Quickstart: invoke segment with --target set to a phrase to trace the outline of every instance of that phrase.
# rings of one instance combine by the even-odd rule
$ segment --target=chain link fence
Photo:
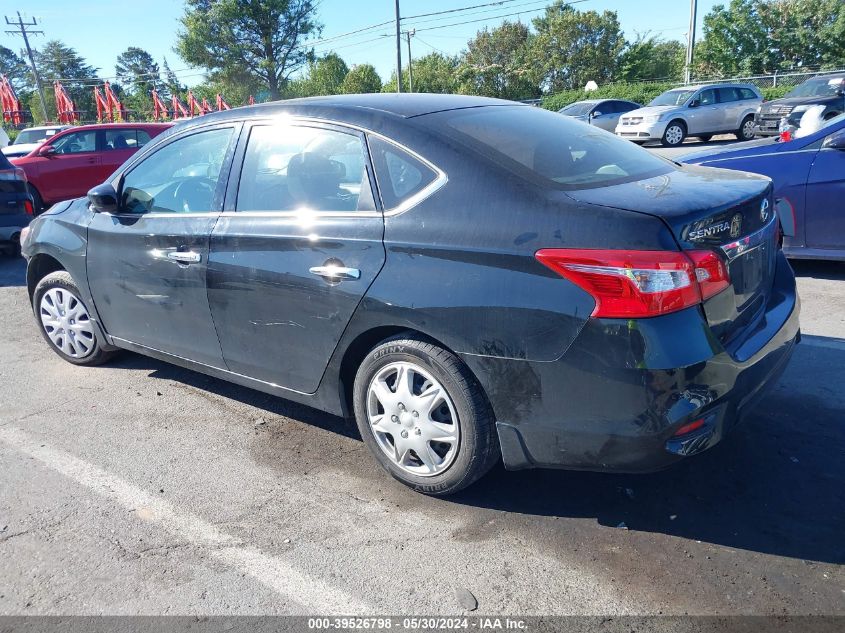
[[[750,83],[762,89],[767,88],[786,87],[790,88],[798,85],[808,79],[819,76],[835,73],[845,73],[845,69],[832,69],[795,72],[776,72],[772,74],[748,76],[728,77],[695,78],[692,83],[697,84],[706,83],[723,82],[728,81],[733,82]]]

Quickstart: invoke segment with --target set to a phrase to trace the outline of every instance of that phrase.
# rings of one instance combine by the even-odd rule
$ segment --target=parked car
[[[621,115],[628,112],[641,108],[641,105],[631,101],[611,99],[595,99],[575,102],[559,110],[559,113],[582,121],[613,133]]]
[[[802,115],[811,108],[818,105],[821,110],[820,115],[823,120],[830,120],[845,112],[845,74],[840,73],[811,78],[791,90],[785,97],[767,102],[761,105],[755,121],[757,136],[775,136],[781,132],[781,122],[785,120],[787,126],[799,128]]]
[[[46,126],[34,127],[21,130],[13,143],[3,148],[2,152],[6,157],[11,158],[25,156],[37,148],[48,139],[69,127],[66,125],[58,126]]]
[[[29,293],[43,338],[60,357],[79,366],[101,363],[116,349],[129,349],[356,420],[362,437],[376,459],[392,476],[419,491],[437,495],[455,492],[476,480],[502,458],[507,468],[555,467],[632,472],[660,469],[713,446],[779,377],[799,336],[795,280],[780,248],[769,179],[756,175],[677,164],[553,112],[501,100],[451,95],[371,94],[293,100],[216,113],[178,124],[151,142],[85,199],[58,205],[34,221],[23,243]]]
[[[23,170],[12,165],[6,157],[0,154],[0,252],[13,255],[19,252],[20,237],[22,229],[28,226],[33,216],[33,206],[31,198],[28,193],[26,177]]]
[[[670,90],[658,96],[645,107],[629,112],[621,117],[615,131],[618,136],[640,143],[659,141],[665,146],[679,146],[689,136],[697,137],[706,142],[714,135],[728,133],[735,134],[739,140],[750,140],[754,138],[754,117],[758,107],[762,104],[762,95],[754,85],[726,83],[712,85],[684,87]]]
[[[822,128],[805,136],[786,141],[775,138],[760,139],[748,143],[711,149],[681,157],[681,162],[758,173],[770,177],[774,185],[774,195],[784,201],[788,216],[786,224],[792,227],[784,238],[784,252],[788,257],[799,258],[845,260],[845,113],[826,122]]]
[[[132,155],[151,140],[173,124],[167,123],[124,123],[120,124],[101,124],[78,126],[62,131],[23,157],[11,159],[13,163],[25,171],[37,213],[57,202],[84,196],[90,188],[102,182]]]

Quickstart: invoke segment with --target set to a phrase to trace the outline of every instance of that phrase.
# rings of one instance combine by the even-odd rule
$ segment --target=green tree
[[[845,63],[845,4],[840,0],[731,0],[729,6],[717,5],[704,17],[703,40],[696,50],[694,67],[699,76],[713,77],[747,74],[760,74],[792,69],[840,66]]]
[[[308,37],[319,33],[321,27],[316,20],[314,0],[186,0],[186,9],[181,21],[183,29],[178,33],[177,52],[189,64],[209,69],[215,79],[236,79],[246,76],[265,86],[273,99],[279,99],[290,77],[313,59],[313,51],[304,44]]]
[[[292,83],[290,92],[299,96],[309,96],[332,95],[341,93],[343,83],[349,71],[348,67],[342,58],[335,53],[329,53],[310,63],[307,73],[304,77]]]
[[[543,15],[533,20],[536,33],[532,48],[532,58],[537,60],[542,76],[542,85],[549,92],[575,88],[583,88],[588,81],[605,82],[616,78],[620,57],[625,47],[625,40],[619,24],[617,13],[613,11],[579,11],[560,0],[556,0],[551,6],[547,7]]]
[[[380,92],[382,89],[382,81],[375,68],[370,64],[360,64],[352,67],[346,75],[341,88],[341,92],[347,94],[359,94]]]
[[[461,58],[457,56],[448,56],[434,52],[414,60],[412,64],[413,84],[413,91],[421,93],[455,93],[459,91],[460,83],[458,75],[461,64]],[[383,85],[382,92],[396,92],[396,75],[394,70],[391,74],[389,81]],[[402,70],[403,82],[403,91],[410,92],[408,67],[406,65]]]
[[[40,75],[44,83],[45,97],[48,92],[52,98],[52,83],[59,79],[73,101],[77,109],[83,112],[82,119],[92,119],[96,111],[93,96],[93,88],[97,83],[97,69],[91,66],[72,48],[57,40],[50,40],[41,49],[34,52],[35,61]],[[52,116],[56,113],[54,99],[51,98],[52,106],[48,102],[48,115]],[[32,113],[35,117],[40,106]]]
[[[680,80],[683,72],[685,60],[685,47],[681,42],[674,40],[660,40],[654,37],[638,36],[636,40],[627,47],[620,57],[618,78],[624,81],[650,80],[657,79]]]
[[[523,99],[539,96],[539,85],[530,52],[532,38],[528,27],[524,23],[504,21],[500,26],[491,30],[485,29],[477,33],[476,37],[469,41],[460,63],[457,74],[459,80],[458,91],[464,94],[472,94],[510,99]]]
[[[163,58],[162,72],[164,83],[161,93],[162,98],[169,98],[175,95],[181,99],[187,88],[180,82],[176,74],[171,69],[166,58]]]
[[[130,47],[117,57],[115,69],[117,80],[131,94],[139,92],[149,96],[150,91],[159,87],[162,83],[160,77],[160,70],[158,65],[147,51],[137,47]]]
[[[10,49],[0,45],[0,73],[8,77],[10,82],[17,92],[28,91],[34,88],[34,83],[30,69],[27,63],[18,55]],[[23,100],[23,94],[17,95]]]

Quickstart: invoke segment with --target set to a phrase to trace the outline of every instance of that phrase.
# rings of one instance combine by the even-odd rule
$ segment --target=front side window
[[[748,88],[739,88],[742,100],[751,100],[759,98],[754,92],[754,91]]]
[[[92,130],[77,132],[68,134],[57,139],[51,144],[56,153],[61,155],[89,152],[94,152],[96,149],[96,131]]]
[[[398,147],[375,136],[370,136],[369,142],[384,209],[389,210],[397,207],[427,187],[437,179],[437,172],[425,163]]]
[[[716,102],[716,95],[715,90],[711,89],[701,91],[698,98],[699,105],[703,106],[714,105]]]
[[[593,128],[586,128],[576,121],[539,108],[520,106],[497,106],[456,110],[428,115],[443,126],[443,134],[460,142],[520,175],[565,189],[586,188],[646,178],[670,172],[671,164],[628,141]]]
[[[233,133],[232,127],[196,133],[176,140],[149,155],[124,177],[121,188],[121,211],[131,213],[184,213],[212,211],[215,193],[224,161]]]
[[[363,146],[360,137],[356,134],[321,128],[291,125],[264,125],[252,127],[241,172],[236,207],[238,211],[289,211],[302,209],[345,212],[360,210],[372,210],[371,196],[362,194],[362,189],[369,189]]]

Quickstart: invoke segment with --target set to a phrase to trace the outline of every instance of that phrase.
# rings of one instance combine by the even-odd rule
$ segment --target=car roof
[[[21,132],[26,131],[39,131],[46,130],[65,129],[71,126],[68,125],[59,124],[54,125],[35,126],[31,127],[20,129]]]
[[[172,127],[173,123],[169,122],[160,122],[156,123],[144,122],[123,122],[119,123],[106,123],[90,124],[74,126],[68,126],[62,132],[108,129],[141,128],[160,128],[163,130]]]

